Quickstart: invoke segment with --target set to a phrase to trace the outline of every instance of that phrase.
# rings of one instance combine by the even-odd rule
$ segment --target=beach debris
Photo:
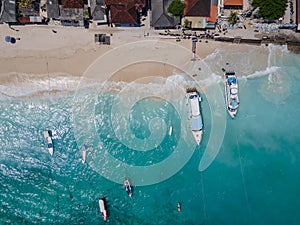
[[[6,42],[14,44],[16,43],[16,40],[20,40],[20,38],[15,38],[10,36],[6,36],[5,39]]]

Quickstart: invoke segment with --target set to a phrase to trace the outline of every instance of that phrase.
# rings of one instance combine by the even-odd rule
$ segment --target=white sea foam
[[[242,76],[242,78],[252,79],[268,75],[275,72],[279,69],[281,68],[277,66],[271,66],[273,67],[268,67],[264,70],[260,71],[256,71],[252,74],[246,75],[247,76]]]

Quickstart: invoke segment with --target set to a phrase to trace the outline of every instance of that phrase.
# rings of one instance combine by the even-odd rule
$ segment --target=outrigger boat
[[[99,202],[99,205],[100,211],[102,215],[103,220],[106,221],[108,216],[107,213],[107,211],[105,207],[105,202],[103,198],[100,198],[98,202]]]
[[[232,119],[234,119],[237,113],[238,108],[239,106],[238,89],[238,85],[237,78],[235,74],[235,72],[225,72],[225,93],[226,107],[228,112]]]
[[[45,131],[44,132],[44,136],[47,142],[47,144],[48,150],[51,156],[53,155],[53,150],[54,152],[53,148],[53,144],[51,135],[49,130]]]
[[[132,189],[129,181],[128,178],[125,178],[124,181],[124,186],[127,193],[130,198],[132,197]]]
[[[190,126],[194,137],[196,141],[197,145],[200,145],[201,140],[203,131],[202,132],[203,125],[201,113],[200,108],[201,97],[196,89],[188,89],[186,94],[188,109],[188,118],[190,122]]]

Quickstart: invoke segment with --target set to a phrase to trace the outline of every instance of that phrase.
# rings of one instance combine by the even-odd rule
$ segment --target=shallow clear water
[[[266,65],[261,65],[253,59],[261,57],[259,52],[250,52],[242,57],[236,52],[218,52],[205,59],[213,74],[209,75],[212,84],[223,90],[220,69],[224,64],[224,58],[239,75],[240,99],[241,103],[236,120],[231,120],[225,111],[226,120],[224,138],[220,135],[221,146],[217,155],[204,171],[199,172],[199,164],[205,153],[215,130],[221,130],[223,125],[215,125],[214,109],[211,97],[202,93],[203,100],[201,104],[204,122],[204,133],[200,147],[196,146],[189,129],[185,105],[184,84],[181,90],[175,90],[165,82],[137,85],[131,90],[124,91],[128,86],[122,83],[119,88],[106,89],[96,88],[79,90],[76,94],[69,92],[17,97],[9,97],[1,94],[0,117],[0,224],[103,224],[97,201],[101,197],[105,197],[109,214],[108,224],[299,224],[300,187],[300,149],[299,117],[300,113],[300,56],[289,53],[282,47],[270,46],[260,51],[268,51]],[[52,130],[54,145],[54,156],[49,155],[42,132],[46,129]],[[129,177],[133,186],[133,199],[128,197],[122,185],[124,177]],[[83,147],[88,150],[87,163],[81,164],[81,151]],[[181,202],[182,208],[181,212],[177,213],[177,202]],[[170,79],[181,80],[182,76],[177,75]],[[224,102],[215,102],[225,110]],[[144,94],[148,89],[157,94]],[[256,62],[251,65],[247,62],[249,58]],[[165,92],[158,92],[165,87]],[[238,56],[240,61],[234,63]]]

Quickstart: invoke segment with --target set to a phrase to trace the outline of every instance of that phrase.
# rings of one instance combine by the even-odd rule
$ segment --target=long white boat
[[[49,130],[45,130],[47,131],[44,131],[44,136],[47,142],[47,147],[50,154],[52,156],[54,151],[53,148],[53,144],[51,135]]]
[[[194,137],[196,141],[197,145],[200,145],[201,140],[203,131],[202,132],[203,125],[201,112],[200,107],[201,98],[197,90],[195,89],[188,89],[186,94],[188,109],[188,118],[190,122],[190,126]]]
[[[81,158],[83,165],[86,161],[87,149],[86,151],[85,147],[82,151],[82,160]]]
[[[237,76],[236,78],[235,72],[225,72],[225,93],[226,107],[228,112],[232,119],[234,119],[237,113],[237,112],[239,106],[238,87]]]
[[[127,193],[130,198],[132,197],[132,190],[131,185],[127,177],[126,179],[125,177],[124,182],[124,186]]]
[[[98,201],[101,214],[104,221],[106,221],[108,216],[107,213],[106,207],[105,206],[105,202],[103,198],[100,198],[99,201]]]

